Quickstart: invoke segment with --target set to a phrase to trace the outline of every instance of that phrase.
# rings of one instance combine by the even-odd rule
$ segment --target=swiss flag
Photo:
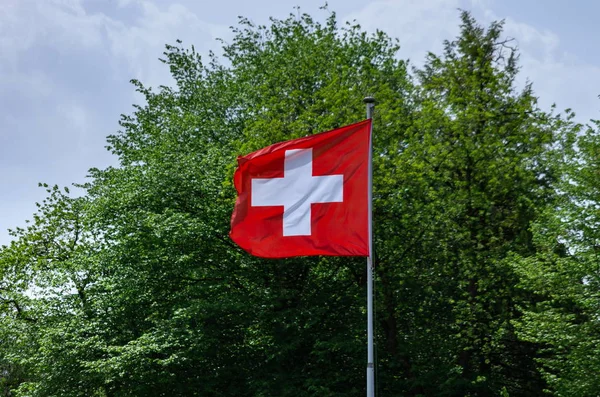
[[[238,195],[231,221],[230,238],[252,255],[268,258],[278,258],[314,255],[347,256],[369,256],[368,206],[370,133],[372,120],[366,120],[361,122],[323,133],[275,144],[238,158],[238,168],[233,176]]]

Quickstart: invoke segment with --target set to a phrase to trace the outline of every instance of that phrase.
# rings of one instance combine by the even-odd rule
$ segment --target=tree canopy
[[[364,119],[363,97],[373,95],[377,100],[374,122],[374,213],[377,391],[381,396],[584,396],[597,394],[600,350],[598,247],[600,236],[600,131],[598,121],[584,127],[575,122],[573,111],[541,110],[532,84],[518,85],[518,51],[503,34],[501,21],[484,28],[467,12],[460,12],[460,35],[445,42],[442,54],[429,54],[421,68],[398,58],[399,43],[381,31],[369,35],[356,24],[339,25],[333,12],[323,22],[303,13],[260,27],[241,17],[230,42],[222,42],[222,59],[211,53],[207,60],[181,42],[167,46],[161,61],[171,72],[175,86],[153,88],[131,81],[146,102],[120,118],[121,130],[108,137],[108,147],[120,165],[91,171],[78,197],[56,186],[42,185],[48,194],[26,228],[12,230],[13,242],[0,250],[0,394],[7,396],[353,396],[364,394],[366,354],[366,272],[363,258],[311,257],[269,260],[249,256],[228,238],[229,221],[235,198],[232,178],[237,156],[280,141],[333,129]]]

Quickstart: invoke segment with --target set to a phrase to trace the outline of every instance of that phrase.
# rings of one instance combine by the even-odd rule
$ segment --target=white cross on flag
[[[239,158],[234,180],[238,195],[231,221],[231,238],[240,246],[253,255],[270,258],[278,258],[309,255],[368,256],[368,191],[370,120],[365,121],[323,133],[275,144]]]

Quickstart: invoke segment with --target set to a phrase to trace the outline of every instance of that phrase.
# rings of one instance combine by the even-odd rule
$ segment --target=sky
[[[232,37],[230,27],[237,24],[238,16],[244,16],[259,24],[268,24],[269,17],[282,18],[297,12],[296,7],[322,21],[328,14],[320,9],[326,0],[195,0],[0,0],[0,245],[11,241],[6,229],[24,225],[36,210],[35,203],[44,200],[45,191],[37,186],[39,182],[64,186],[85,182],[88,169],[116,165],[116,160],[105,148],[107,135],[117,132],[120,115],[131,113],[133,104],[143,104],[129,82],[134,77],[148,86],[172,85],[167,68],[158,61],[166,44],[181,40],[185,46],[193,45],[202,54],[221,49],[218,38],[226,41]],[[367,31],[381,30],[398,39],[401,46],[399,56],[417,66],[422,64],[427,51],[440,52],[444,40],[457,37],[459,24],[459,9],[469,10],[485,26],[495,20],[505,19],[505,36],[515,40],[521,55],[520,85],[530,80],[545,110],[554,102],[559,109],[573,108],[580,122],[600,118],[600,44],[600,27],[595,23],[600,11],[600,2],[589,0],[567,2],[560,0],[421,0],[327,0],[328,9],[336,13],[340,21],[355,20]]]

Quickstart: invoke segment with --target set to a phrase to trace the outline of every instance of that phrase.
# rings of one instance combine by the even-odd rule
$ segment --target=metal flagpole
[[[374,358],[373,335],[373,249],[372,226],[372,197],[373,175],[373,128],[371,123],[369,147],[368,198],[368,227],[369,249],[369,255],[367,259],[367,337],[368,341],[367,380],[367,397],[375,397],[374,378]],[[364,97],[364,103],[366,104],[367,118],[372,120],[376,100],[372,97]]]

